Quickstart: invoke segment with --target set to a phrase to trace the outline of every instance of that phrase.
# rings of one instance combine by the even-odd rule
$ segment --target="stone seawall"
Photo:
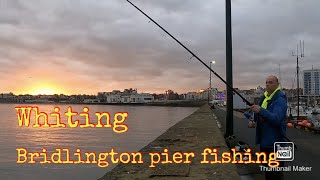
[[[201,154],[205,148],[216,149],[218,156],[217,155],[218,161],[222,159],[221,154],[224,152],[230,152],[226,144],[222,134],[217,125],[215,118],[208,105],[204,105],[195,112],[170,128],[164,133],[139,151],[143,156],[143,164],[118,164],[115,168],[104,175],[100,180],[129,179],[127,180],[148,179],[161,179],[165,180],[169,179],[188,179],[192,180],[203,179],[228,179],[233,180],[240,179],[235,164],[229,163],[211,163],[209,162],[214,160],[214,156],[207,155],[207,159],[209,163],[201,163],[203,159],[203,155]],[[172,161],[173,155],[175,152],[188,153],[194,153],[194,157],[189,157],[190,163],[183,163],[186,162],[186,156],[182,156],[182,163],[169,163],[163,164],[161,162],[165,161],[165,156],[162,155],[164,149],[168,149],[168,153],[169,161]],[[161,161],[151,168],[151,159],[150,152],[154,153],[158,151],[161,155]],[[154,162],[159,159],[155,158]]]

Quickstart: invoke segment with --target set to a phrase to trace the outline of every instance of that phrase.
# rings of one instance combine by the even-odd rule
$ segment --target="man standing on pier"
[[[277,76],[269,76],[266,80],[266,91],[259,101],[259,105],[253,105],[249,108],[255,113],[254,123],[250,121],[248,127],[250,128],[254,128],[256,123],[256,144],[260,144],[260,151],[266,153],[268,158],[270,153],[274,153],[274,142],[286,142],[285,135],[286,137],[286,127],[287,105],[287,98],[281,90],[278,80]],[[266,180],[273,179],[283,179],[283,173],[275,171],[270,171],[265,173]],[[284,165],[281,160],[279,167]]]

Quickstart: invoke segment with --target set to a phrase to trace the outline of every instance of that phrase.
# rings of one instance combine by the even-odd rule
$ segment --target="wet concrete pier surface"
[[[299,178],[308,179],[320,179],[320,135],[300,129],[298,129],[291,127],[287,127],[287,137],[295,143],[299,147],[294,152],[294,160],[291,162],[285,162],[285,166],[291,166],[291,171],[284,172],[284,179],[301,179]],[[255,128],[247,128],[248,122],[244,117],[243,113],[238,112],[234,112],[234,133],[237,138],[249,144],[252,148],[254,152],[258,152],[259,150],[258,146],[255,143]],[[252,179],[264,179],[263,174],[259,168],[252,166],[245,166],[237,163],[237,169],[243,180],[245,175]],[[226,112],[225,108],[217,106],[212,112],[217,116],[219,121],[221,125],[221,131],[225,132],[225,126]],[[293,171],[293,166],[306,167],[312,167],[310,171]]]
[[[218,163],[214,158],[221,161],[222,157],[222,153],[230,151],[226,144],[222,134],[216,122],[216,118],[213,114],[208,105],[204,105],[195,112],[170,128],[164,133],[139,151],[142,153],[143,163],[131,164],[133,163],[123,164],[118,164],[115,168],[104,175],[100,180],[126,179],[130,180],[145,179],[188,179],[196,180],[215,179],[234,180],[241,179],[237,171],[236,165],[231,163]],[[208,153],[205,160],[204,158],[203,151],[207,148]],[[213,150],[218,151],[214,154]],[[210,156],[210,151],[212,152],[212,156]],[[159,155],[155,155],[158,151]],[[169,150],[167,153],[165,149]]]

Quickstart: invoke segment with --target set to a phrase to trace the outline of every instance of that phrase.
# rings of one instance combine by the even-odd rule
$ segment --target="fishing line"
[[[150,17],[135,5],[130,1],[128,0],[126,1],[129,3],[138,10],[161,29],[165,32],[178,43],[192,55],[192,57],[190,59],[193,57],[194,57],[206,67],[214,74],[231,89],[232,89],[232,91],[236,93],[248,106],[250,106],[254,105],[247,100],[238,92],[232,87],[218,74],[214,71],[205,63],[197,56],[190,50],[177,39],[172,35],[165,29]]]

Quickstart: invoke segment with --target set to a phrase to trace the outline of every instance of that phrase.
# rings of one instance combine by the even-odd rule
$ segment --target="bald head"
[[[274,91],[276,90],[279,85],[279,82],[277,77],[273,75],[269,76],[268,76],[266,80],[266,89],[269,94],[270,94]]]
[[[270,78],[268,79],[272,79],[278,83],[279,83],[278,78],[276,76],[272,75],[271,75],[267,77],[267,79]]]

